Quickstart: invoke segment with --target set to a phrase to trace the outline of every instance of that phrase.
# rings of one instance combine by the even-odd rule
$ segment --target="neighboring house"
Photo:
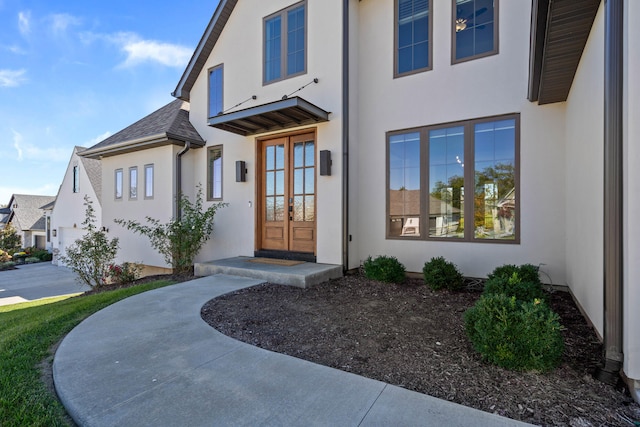
[[[199,261],[242,255],[295,258],[356,268],[370,255],[394,255],[411,271],[419,271],[430,257],[442,256],[458,265],[465,275],[483,277],[501,264],[535,263],[556,284],[566,284],[605,342],[607,368],[614,371],[621,366],[637,399],[640,386],[640,335],[633,328],[640,323],[640,287],[631,286],[640,280],[640,227],[632,214],[640,209],[640,169],[633,167],[640,156],[640,123],[631,119],[640,115],[640,63],[640,14],[640,3],[629,0],[534,0],[527,2],[476,0],[429,1],[425,0],[274,0],[267,2],[221,0],[173,95],[191,105],[188,118],[204,149],[190,149],[187,138],[173,142],[163,133],[150,149],[147,135],[108,140],[88,150],[93,157],[103,156],[104,202],[105,224],[122,215],[169,217],[173,206],[169,197],[161,204],[144,204],[126,197],[129,169],[165,159],[164,182],[155,181],[155,192],[174,196],[177,188],[192,197],[197,183],[203,183],[208,201],[230,203],[217,214],[214,236],[199,255]],[[121,233],[121,247],[137,241],[129,234]],[[408,200],[400,200],[399,190],[407,191]]]
[[[180,174],[181,160],[184,154],[191,150],[197,152],[205,143],[189,121],[189,104],[180,100],[175,100],[130,126],[81,153],[83,158],[101,162],[102,170],[102,226],[109,231],[109,237],[119,237],[120,243],[117,262],[136,262],[155,267],[165,268],[170,267],[164,260],[150,245],[147,237],[135,234],[114,223],[115,219],[136,220],[145,223],[145,217],[149,216],[166,223],[175,213],[176,188],[180,187],[193,189],[194,184],[193,179],[185,179],[184,184],[179,181],[180,176],[194,176],[190,173]]]
[[[11,212],[10,208],[6,207],[2,207],[4,208],[0,208],[0,229],[4,228],[8,220],[9,215]]]
[[[23,247],[35,247],[42,249],[46,249],[46,221],[44,209],[56,200],[54,196],[25,195],[19,194],[14,194],[11,198],[8,207],[11,213],[6,217],[7,224],[11,224],[15,228],[17,233],[21,236],[21,243]]]
[[[84,199],[86,195],[92,203],[96,220],[95,224],[99,229],[102,225],[101,207],[102,187],[102,166],[100,161],[78,156],[87,148],[75,146],[57,195],[55,205],[46,217],[47,225],[47,241],[54,256],[52,262],[56,265],[63,265],[59,257],[66,254],[66,248],[72,244],[85,233],[84,226],[86,208]]]

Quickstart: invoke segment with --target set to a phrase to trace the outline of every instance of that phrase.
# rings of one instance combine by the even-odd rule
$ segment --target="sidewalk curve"
[[[68,412],[80,426],[232,426],[416,426],[513,426],[526,424],[299,359],[258,348],[227,337],[209,326],[200,318],[200,309],[209,300],[217,296],[261,283],[257,280],[225,275],[215,275],[140,294],[114,304],[89,317],[68,334],[56,352],[53,368],[56,391]]]

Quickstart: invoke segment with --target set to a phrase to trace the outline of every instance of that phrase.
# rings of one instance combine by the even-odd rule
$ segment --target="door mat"
[[[292,266],[305,263],[303,261],[285,260],[281,259],[263,258],[253,258],[246,261],[249,262],[275,265],[286,266]]]

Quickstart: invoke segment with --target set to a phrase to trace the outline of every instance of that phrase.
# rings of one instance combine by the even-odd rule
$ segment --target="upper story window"
[[[452,0],[453,16],[452,30],[453,36],[453,42],[452,63],[461,62],[498,53],[498,0]]]
[[[467,121],[389,133],[387,143],[387,237],[458,241],[489,242],[519,242],[519,187],[518,183],[519,147],[519,115],[506,116]]]
[[[80,166],[76,165],[73,168],[73,193],[78,193],[79,191],[79,167]]]
[[[397,77],[431,69],[431,24],[432,6],[430,0],[395,0],[395,65],[394,76]]]
[[[115,199],[122,199],[123,195],[123,170],[121,169],[116,169],[115,172],[115,188],[114,195]]]
[[[209,117],[214,117],[217,115],[222,113],[224,109],[223,106],[223,65],[221,64],[209,70]]]
[[[306,73],[306,2],[301,2],[264,19],[264,43],[263,80],[265,84]]]
[[[149,164],[144,166],[145,174],[145,196],[144,194],[145,199],[149,199],[153,198],[154,194],[154,164]]]
[[[208,200],[222,200],[222,146],[216,146],[208,149]]]
[[[137,199],[138,179],[138,171],[137,167],[133,167],[129,168],[129,198],[132,199]]]

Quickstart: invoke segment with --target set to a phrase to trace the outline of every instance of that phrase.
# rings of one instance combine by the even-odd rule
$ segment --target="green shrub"
[[[502,277],[507,279],[511,278],[515,273],[522,282],[528,282],[541,283],[538,273],[538,267],[531,264],[524,264],[519,266],[508,264],[506,265],[500,266],[494,269],[492,273],[488,275],[488,279],[492,279],[498,277]]]
[[[38,263],[41,262],[40,258],[31,256],[30,256],[25,259],[25,263],[28,264]]]
[[[140,272],[142,268],[138,264],[126,262],[121,265],[117,265],[113,264],[109,266],[108,273],[111,283],[118,284],[123,284],[132,282],[139,278]]]
[[[403,283],[406,277],[404,265],[398,261],[394,256],[379,256],[374,259],[368,256],[363,265],[364,271],[367,278],[389,283]]]
[[[1,249],[11,254],[18,252],[21,246],[21,238],[17,231],[12,224],[8,224],[4,226],[6,227],[0,229],[0,249]]]
[[[0,262],[0,271],[13,269],[15,267],[16,263],[12,261],[8,261],[6,262]]]
[[[463,275],[458,270],[455,264],[447,261],[442,257],[435,257],[424,264],[423,273],[425,282],[431,289],[436,290],[444,289],[457,290],[461,289],[464,283]]]
[[[474,306],[465,312],[464,317],[467,334],[475,350],[479,352],[486,361],[508,369],[546,371],[557,367],[560,362],[564,347],[558,315],[540,300],[520,303],[513,297],[502,294],[487,296],[483,295]]]
[[[497,276],[487,280],[484,286],[484,290],[483,295],[488,296],[498,294],[504,294],[510,297],[513,296],[520,302],[530,302],[536,299],[546,300],[546,296],[539,281],[537,282],[527,281],[523,281],[517,273],[513,273],[512,277]]]
[[[52,261],[53,256],[52,253],[46,252],[46,251],[40,255],[40,260],[44,262]]]

